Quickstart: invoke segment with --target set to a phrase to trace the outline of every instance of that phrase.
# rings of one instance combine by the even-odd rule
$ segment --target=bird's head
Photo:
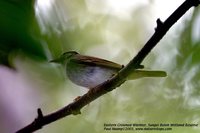
[[[75,51],[70,51],[63,53],[60,57],[52,60],[49,62],[60,63],[64,63],[70,59],[72,57],[77,54],[79,54]]]

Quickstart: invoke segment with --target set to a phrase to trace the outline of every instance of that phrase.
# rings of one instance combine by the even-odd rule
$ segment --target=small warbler
[[[94,57],[82,55],[78,53],[75,51],[64,52],[59,58],[49,61],[52,62],[63,64],[66,70],[66,73],[69,79],[74,83],[81,86],[85,87],[89,89],[94,87],[104,82],[109,79],[114,75],[117,74],[118,71],[123,68],[123,65],[118,64],[110,61]],[[162,71],[154,71],[142,70],[143,66],[141,64],[138,69],[136,69],[132,72],[128,78],[128,80],[132,80],[145,77],[164,77],[167,75],[166,72]]]

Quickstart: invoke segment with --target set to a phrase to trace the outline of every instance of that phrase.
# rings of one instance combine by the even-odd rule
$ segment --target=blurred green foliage
[[[39,38],[38,27],[36,21],[36,19],[34,13],[34,0],[1,0],[0,3],[0,63],[6,65],[10,65],[9,62],[9,55],[13,52],[20,51],[29,55],[41,58],[42,59],[46,59],[45,54]]]
[[[153,33],[154,28],[151,23],[151,19],[152,3],[141,5],[134,8],[127,18],[118,14],[113,15],[111,11],[104,2],[98,1],[93,2],[89,0],[81,1],[59,0],[53,1],[50,7],[40,7],[35,1],[23,0],[0,0],[0,64],[9,65],[9,58],[17,55],[18,61],[14,63],[18,71],[30,86],[27,90],[32,88],[39,93],[36,99],[41,96],[44,100],[37,103],[46,114],[58,109],[73,101],[73,99],[87,91],[88,90],[72,84],[65,76],[65,72],[61,66],[38,60],[35,57],[42,59],[58,57],[62,53],[69,50],[75,50],[83,54],[89,54],[110,60],[117,61],[122,64],[126,64],[134,56]],[[199,16],[199,7],[192,12],[190,17],[173,26],[163,39],[143,62],[146,68],[153,69],[162,69],[168,72],[168,77],[159,79],[149,78],[126,82],[119,88],[105,95],[83,108],[81,115],[74,116],[70,116],[44,127],[38,131],[42,133],[59,132],[63,133],[70,132],[87,132],[102,133],[107,131],[103,130],[104,123],[189,123],[196,123],[200,124],[200,105],[199,88],[200,84],[199,80],[200,46],[200,39],[194,42],[193,37],[193,30],[197,26],[193,24]],[[198,133],[200,128],[177,128],[173,129],[172,133]],[[35,106],[28,114],[20,117],[20,121],[25,122],[33,120],[36,113]],[[24,109],[19,110],[25,115]],[[20,104],[24,105],[26,99]],[[21,53],[19,55],[15,54],[17,52]],[[11,103],[15,104],[14,99]],[[15,94],[13,94],[13,99],[15,98]]]

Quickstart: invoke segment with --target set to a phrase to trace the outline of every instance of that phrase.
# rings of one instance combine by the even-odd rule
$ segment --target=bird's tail
[[[141,70],[134,70],[134,72],[133,72],[128,76],[128,80],[132,80],[145,77],[166,77],[167,75],[168,74],[164,71],[155,71]]]

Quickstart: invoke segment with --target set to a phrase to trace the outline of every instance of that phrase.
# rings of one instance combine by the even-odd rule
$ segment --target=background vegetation
[[[136,54],[153,33],[157,18],[161,16],[161,20],[165,20],[183,1],[181,0],[176,3],[172,1],[163,2],[147,0],[138,1],[124,0],[93,1],[91,0],[78,1],[60,0],[40,0],[36,1],[18,0],[1,0],[0,3],[0,103],[0,133],[14,132],[32,121],[36,116],[36,109],[40,106],[45,114],[52,112],[72,102],[74,98],[87,92],[87,89],[75,85],[68,80],[61,66],[48,63],[49,60],[57,57],[65,51],[75,50],[82,54],[90,55],[107,59],[123,64],[128,63]],[[177,22],[162,40],[150,54],[143,63],[147,69],[158,69],[167,71],[168,75],[166,78],[148,78],[127,82],[117,89],[103,96],[84,108],[81,115],[68,117],[51,124],[38,131],[42,133],[89,132],[99,133],[108,132],[103,130],[105,123],[196,123],[200,124],[200,69],[199,65],[200,61],[200,20],[199,7],[188,12],[181,20]],[[179,128],[175,127],[171,132],[178,133],[198,133],[200,128]]]

